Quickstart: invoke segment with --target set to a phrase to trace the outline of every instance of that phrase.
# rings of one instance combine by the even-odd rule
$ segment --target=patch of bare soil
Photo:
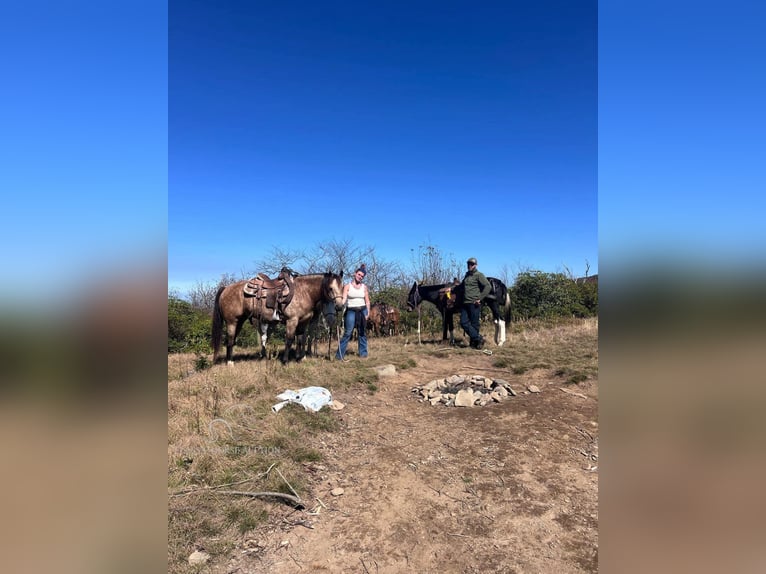
[[[321,462],[304,462],[311,478],[311,498],[304,511],[280,505],[268,527],[246,533],[228,558],[208,567],[217,574],[321,572],[344,573],[527,573],[542,572],[569,573],[598,571],[598,466],[597,378],[566,386],[547,369],[533,369],[516,376],[492,367],[492,357],[479,352],[434,358],[380,382],[376,394],[354,389],[334,393],[347,406],[336,413],[342,422],[342,430],[324,435],[321,442],[312,446],[323,454]],[[482,407],[431,406],[410,391],[413,386],[454,374],[494,376],[507,380],[520,395]],[[523,393],[531,383],[541,388],[539,393]],[[336,488],[344,489],[341,495],[330,494]]]

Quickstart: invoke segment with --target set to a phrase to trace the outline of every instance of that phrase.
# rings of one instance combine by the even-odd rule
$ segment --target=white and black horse
[[[442,316],[443,322],[443,335],[442,340],[454,345],[454,314],[460,311],[463,298],[463,285],[457,282],[433,285],[419,285],[416,280],[408,294],[407,307],[409,311],[418,308],[421,302],[426,301],[436,306]],[[506,340],[506,325],[511,319],[510,295],[506,286],[501,280],[491,277],[487,277],[491,287],[490,295],[483,300],[481,304],[490,307],[496,328],[495,333],[495,342],[498,346],[502,346]],[[504,306],[504,316],[500,311],[499,305]]]

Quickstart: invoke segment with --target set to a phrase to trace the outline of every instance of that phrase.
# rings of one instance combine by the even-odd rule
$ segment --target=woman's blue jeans
[[[355,326],[357,327],[359,357],[368,357],[368,352],[366,332],[366,324],[367,310],[365,307],[359,314],[361,317],[360,325],[356,325],[357,310],[347,309],[344,322],[345,330],[343,335],[339,343],[339,348],[336,354],[336,359],[343,359],[346,354],[347,346]]]

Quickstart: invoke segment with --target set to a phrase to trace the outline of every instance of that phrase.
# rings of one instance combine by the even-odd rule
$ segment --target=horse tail
[[[213,312],[212,329],[212,344],[214,352],[214,361],[218,357],[222,342],[223,328],[223,319],[220,307],[220,297],[226,286],[220,286],[216,294]]]
[[[508,289],[506,289],[504,305],[504,319],[506,324],[510,324],[511,320],[511,304],[510,293]]]

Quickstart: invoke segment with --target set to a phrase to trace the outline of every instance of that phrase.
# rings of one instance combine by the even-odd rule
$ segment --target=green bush
[[[184,352],[205,353],[210,350],[210,341],[211,319],[204,311],[194,309],[190,303],[175,297],[168,297],[168,352]]]
[[[548,318],[574,316],[579,317],[585,317],[597,315],[598,311],[598,289],[596,283],[579,283],[560,273],[546,273],[539,271],[531,271],[519,274],[510,292],[512,305],[512,319],[517,320],[526,320],[536,318]]]

